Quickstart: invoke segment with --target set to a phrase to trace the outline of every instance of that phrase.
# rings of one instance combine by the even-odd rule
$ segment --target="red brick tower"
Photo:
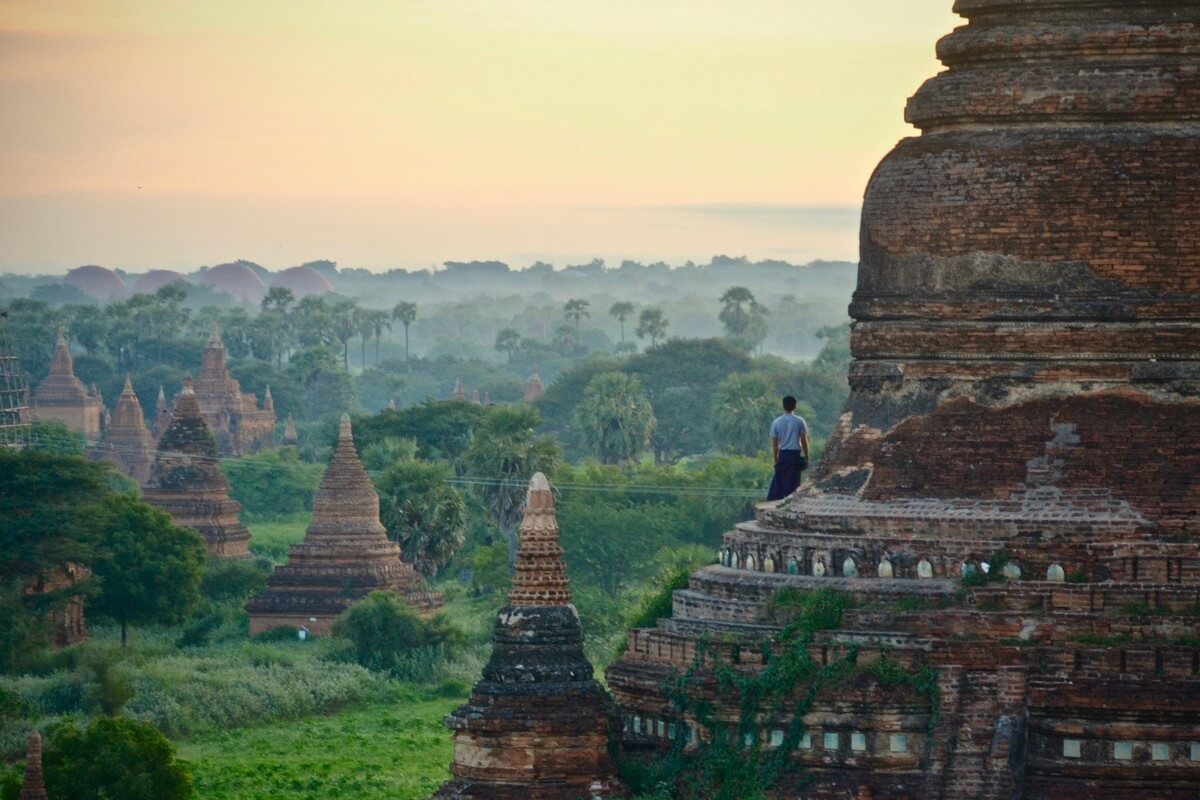
[[[932,695],[869,678],[818,699],[807,718],[811,738],[792,754],[796,773],[780,785],[803,796],[954,799],[1190,798],[1200,790],[1200,306],[1200,6],[1193,0],[957,0],[956,9],[968,22],[938,43],[947,70],[926,83],[909,102],[907,117],[919,130],[884,159],[869,182],[863,208],[859,281],[853,302],[851,397],[820,464],[797,494],[726,535],[720,565],[701,571],[675,596],[673,617],[632,635],[628,652],[609,672],[610,687],[627,717],[629,747],[662,748],[660,721],[678,713],[660,687],[692,664],[701,636],[724,636],[716,654],[751,674],[761,669],[761,640],[779,632],[766,603],[780,589],[838,588],[857,597],[861,606],[812,644],[819,664],[854,650],[860,662],[885,655],[912,671],[933,668],[938,682]],[[733,725],[737,709],[724,709],[717,718]]]
[[[584,653],[582,632],[563,563],[552,490],[545,476],[538,472],[530,482],[509,603],[497,617],[493,653],[469,701],[446,719],[454,731],[455,759],[450,771],[454,777],[435,794],[436,800],[565,800],[625,796],[608,749],[608,699]]]

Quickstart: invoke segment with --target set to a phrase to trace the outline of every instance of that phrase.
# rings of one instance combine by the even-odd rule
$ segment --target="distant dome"
[[[187,283],[187,278],[178,272],[159,269],[161,270],[152,270],[138,277],[134,283],[132,290],[134,294],[153,294],[163,287],[175,282],[180,281]]]
[[[121,277],[111,270],[100,266],[92,265],[87,265],[70,270],[65,277],[63,282],[67,285],[74,287],[92,297],[103,300],[120,299],[126,295],[126,286]]]
[[[213,267],[202,274],[197,282],[216,291],[228,293],[240,299],[254,303],[259,303],[266,293],[266,286],[253,269],[242,263],[229,263]]]
[[[271,286],[289,289],[297,299],[311,295],[320,295],[334,291],[331,283],[324,275],[309,266],[298,266],[280,271],[275,277]]]

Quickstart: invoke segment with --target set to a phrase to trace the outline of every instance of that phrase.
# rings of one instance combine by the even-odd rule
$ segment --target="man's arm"
[[[771,439],[772,447],[772,456],[774,461],[778,461],[779,449],[779,439],[773,435]]]
[[[799,442],[801,447],[806,461],[809,459],[809,443],[806,429],[801,432]]]

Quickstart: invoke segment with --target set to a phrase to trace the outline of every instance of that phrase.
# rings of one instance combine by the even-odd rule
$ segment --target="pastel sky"
[[[88,262],[129,269],[189,267],[245,258],[276,268],[323,257],[370,269],[426,267],[440,261],[499,258],[521,267],[537,259],[576,263],[594,258],[706,262],[715,252],[759,258],[857,258],[857,206],[873,165],[910,129],[902,121],[904,101],[937,68],[933,44],[957,23],[944,0],[181,0],[0,0],[0,270],[49,273]]]

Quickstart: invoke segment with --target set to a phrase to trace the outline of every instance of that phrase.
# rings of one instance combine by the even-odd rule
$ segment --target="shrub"
[[[267,578],[270,572],[269,564],[243,559],[212,559],[206,565],[200,588],[204,597],[215,603],[224,603],[241,604],[250,597],[265,588]]]
[[[50,729],[44,760],[47,791],[51,797],[81,800],[104,800],[109,797],[127,800],[186,800],[193,796],[191,777],[186,768],[176,760],[174,746],[151,725],[136,720],[99,718],[82,730],[62,724]]]
[[[333,634],[350,642],[354,659],[361,665],[371,670],[391,672],[405,679],[425,679],[415,677],[417,673],[431,674],[430,664],[441,660],[441,648],[452,632],[439,618],[428,621],[423,620],[399,598],[388,592],[374,592],[364,600],[352,606],[334,623]]]

